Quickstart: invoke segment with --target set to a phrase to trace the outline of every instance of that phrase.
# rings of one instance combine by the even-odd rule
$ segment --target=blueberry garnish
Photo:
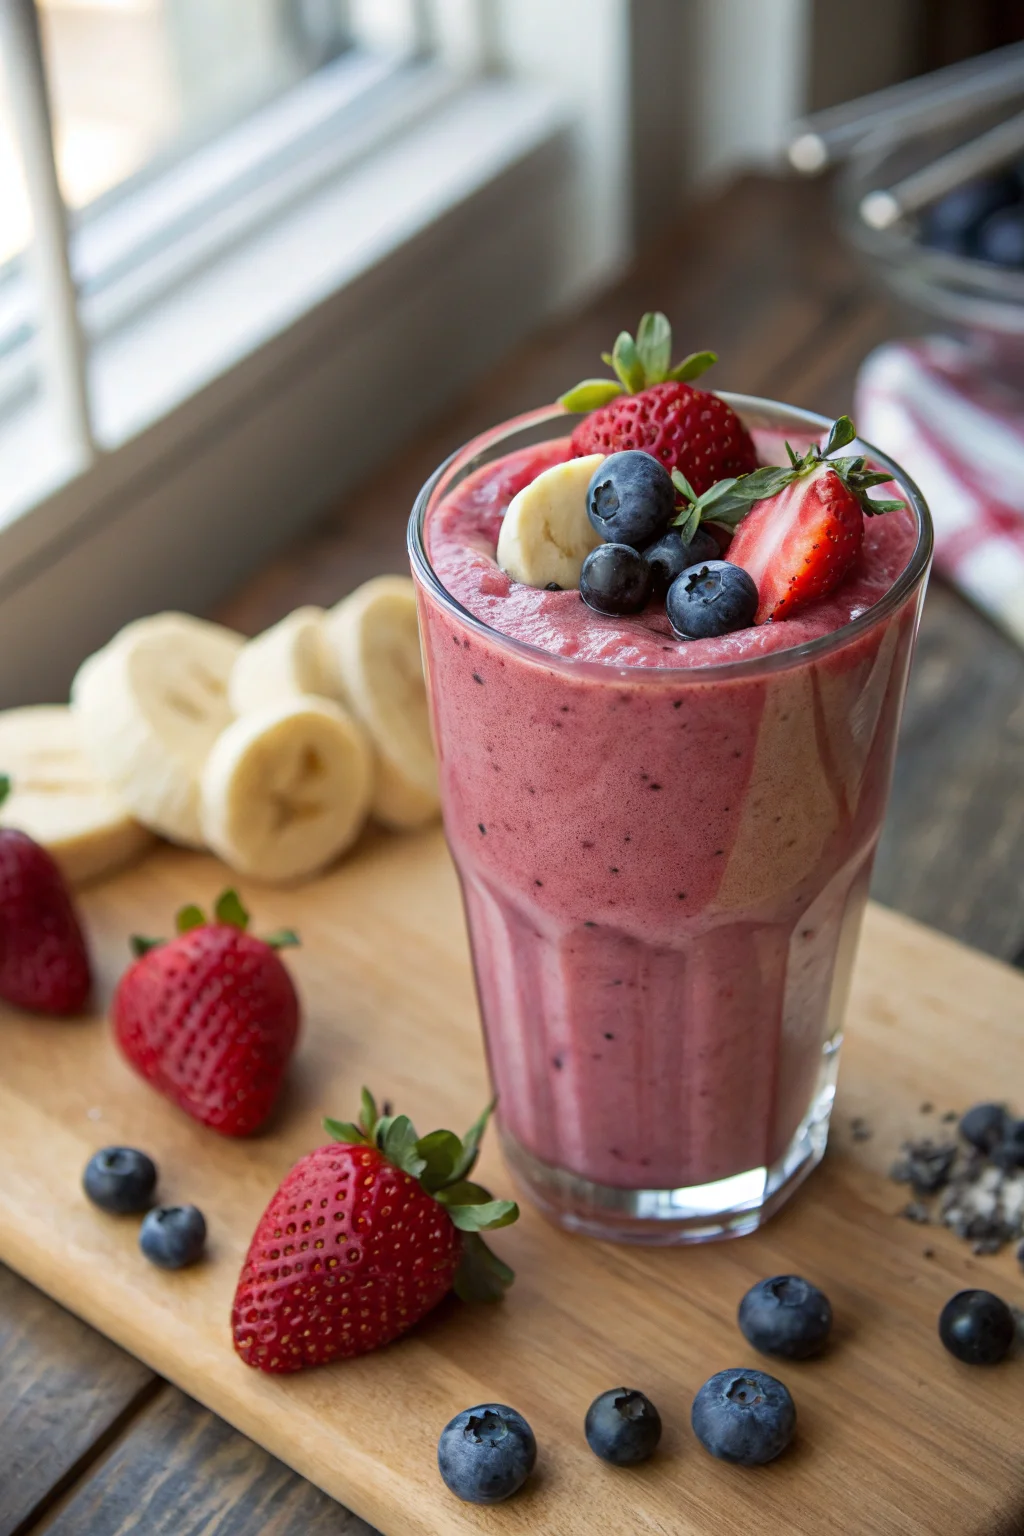
[[[686,569],[671,585],[666,596],[666,612],[676,634],[685,639],[711,638],[753,625],[758,603],[757,586],[743,567],[721,560],[712,560]]]
[[[939,1336],[945,1348],[962,1362],[973,1365],[996,1364],[1003,1360],[1012,1346],[1015,1335],[1015,1321],[1010,1309],[1002,1299],[985,1290],[970,1289],[956,1293],[944,1306],[939,1319]]]
[[[756,1370],[733,1369],[719,1372],[706,1381],[695,1397],[691,1413],[692,1426],[697,1437],[710,1454],[722,1460],[744,1466],[756,1466],[773,1460],[789,1445],[795,1430],[796,1410],[788,1389],[776,1378]]]
[[[631,614],[641,611],[651,595],[652,579],[651,570],[643,556],[627,544],[608,543],[597,547],[584,559],[580,579],[580,594],[584,601],[597,612],[613,615]]]
[[[146,1154],[134,1148],[111,1146],[96,1152],[86,1165],[82,1181],[85,1194],[98,1207],[111,1214],[131,1214],[146,1211],[150,1206],[157,1179],[157,1167]]]
[[[648,1459],[658,1446],[662,1431],[661,1417],[653,1404],[642,1392],[619,1387],[597,1396],[588,1410],[585,1421],[585,1434],[589,1447],[599,1458],[618,1466],[632,1465]]]
[[[993,1103],[979,1103],[970,1108],[962,1117],[959,1124],[960,1135],[972,1146],[988,1155],[1004,1139],[1013,1122],[1004,1106]]]
[[[1017,269],[1024,267],[1024,208],[1016,206],[998,209],[983,222],[976,235],[976,253],[983,260],[1003,267]]]
[[[587,512],[593,527],[606,541],[628,544],[639,550],[667,527],[674,515],[676,492],[669,474],[660,461],[642,450],[628,450],[610,454],[594,473],[587,491]]]
[[[802,1359],[818,1353],[825,1345],[832,1326],[832,1310],[828,1299],[820,1289],[798,1276],[783,1275],[761,1281],[749,1290],[740,1303],[738,1314],[739,1327],[750,1344],[763,1353],[793,1359]]]
[[[464,1501],[479,1504],[495,1504],[508,1498],[521,1487],[534,1467],[537,1451],[535,1437],[527,1421],[512,1408],[499,1404],[487,1404],[463,1411],[452,1419],[441,1433],[438,1445],[438,1464],[441,1477],[451,1492]]]
[[[139,1245],[144,1255],[157,1266],[169,1270],[180,1269],[196,1262],[202,1255],[206,1237],[206,1224],[202,1213],[193,1205],[156,1207],[147,1214],[140,1229]]]
[[[652,596],[663,598],[672,582],[685,570],[695,564],[719,558],[719,550],[717,542],[707,530],[699,528],[689,545],[684,544],[678,529],[671,529],[644,550],[644,556],[652,572]]]

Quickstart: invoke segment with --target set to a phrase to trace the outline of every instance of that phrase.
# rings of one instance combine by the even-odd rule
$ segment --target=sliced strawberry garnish
[[[867,489],[890,480],[886,473],[867,470],[863,455],[834,460],[828,456],[853,441],[856,432],[848,416],[835,421],[824,450],[814,444],[802,458],[790,451],[790,468],[769,466],[709,492],[701,500],[711,504],[702,509],[705,519],[732,524],[742,517],[725,558],[747,570],[758,587],[759,602],[755,623],[786,618],[808,603],[834,590],[854,565],[863,547],[864,516],[880,514],[905,506],[902,501],[870,499]]]
[[[613,369],[616,379],[587,379],[561,397],[560,403],[570,411],[591,413],[573,430],[572,445],[575,456],[641,449],[659,459],[670,471],[679,469],[700,493],[724,477],[741,475],[754,469],[757,456],[750,435],[733,409],[717,395],[694,387],[693,381],[718,359],[712,351],[692,354],[675,366],[671,365],[672,335],[668,320],[661,312],[643,315],[635,340],[627,331],[619,334],[612,353],[601,354],[604,362]]]

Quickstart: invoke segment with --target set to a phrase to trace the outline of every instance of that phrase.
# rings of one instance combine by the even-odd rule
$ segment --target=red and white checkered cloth
[[[854,419],[859,433],[895,459],[918,484],[929,505],[935,523],[935,568],[1019,643],[1024,645],[1024,399],[988,378],[960,343],[941,337],[883,345],[867,358],[859,376]]]

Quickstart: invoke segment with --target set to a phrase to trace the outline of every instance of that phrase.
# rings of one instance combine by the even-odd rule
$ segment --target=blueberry
[[[170,1270],[180,1269],[196,1262],[202,1255],[206,1237],[206,1224],[203,1215],[194,1205],[179,1206],[160,1206],[153,1209],[145,1216],[140,1230],[139,1245],[144,1255],[157,1266]]]
[[[945,1348],[962,1362],[973,1365],[999,1364],[1008,1353],[1015,1338],[1015,1321],[1010,1309],[1002,1299],[985,1290],[969,1289],[957,1293],[945,1304],[939,1319],[939,1336]]]
[[[451,1492],[464,1501],[479,1504],[495,1504],[507,1499],[521,1487],[534,1467],[537,1451],[535,1437],[527,1421],[512,1408],[499,1404],[486,1404],[460,1412],[443,1430],[438,1443],[438,1464],[441,1477]]]
[[[749,1290],[740,1303],[738,1314],[739,1327],[750,1344],[763,1353],[793,1359],[803,1359],[820,1352],[827,1341],[832,1326],[832,1310],[828,1299],[820,1289],[798,1276],[783,1275],[761,1281]]]
[[[718,543],[706,529],[699,529],[689,545],[684,544],[678,529],[671,529],[644,550],[644,557],[652,570],[653,596],[663,598],[672,582],[687,568],[697,563],[719,558]]]
[[[633,1465],[649,1458],[658,1446],[662,1431],[661,1417],[655,1407],[642,1392],[623,1388],[609,1390],[596,1398],[588,1410],[585,1421],[585,1436],[592,1451],[601,1459],[619,1466]]]
[[[583,600],[597,612],[614,615],[629,614],[641,611],[650,597],[652,588],[652,573],[644,557],[627,544],[609,543],[596,547],[585,559],[581,570],[580,591]]]
[[[1024,268],[1024,206],[1000,208],[987,217],[978,231],[975,242],[976,255],[983,260],[1007,268]]]
[[[960,237],[965,251],[977,227],[995,211],[1015,201],[1018,195],[1017,183],[1011,172],[978,178],[952,190],[927,208],[922,217],[922,234],[926,242],[947,249],[951,248],[950,237]]]
[[[714,637],[750,626],[754,620],[758,603],[757,586],[743,567],[721,560],[712,560],[688,568],[671,584],[666,597],[666,611],[674,631],[680,638],[695,639]]]
[[[959,1124],[960,1135],[972,1146],[988,1155],[1004,1139],[1012,1123],[1004,1106],[993,1103],[979,1103],[970,1108],[962,1117]]]
[[[86,1165],[82,1181],[85,1194],[98,1207],[111,1214],[131,1214],[146,1211],[150,1206],[157,1179],[156,1164],[144,1153],[134,1148],[111,1146],[96,1152]]]
[[[609,455],[594,473],[587,490],[587,512],[593,526],[606,541],[627,544],[639,550],[667,527],[675,513],[676,492],[669,474],[657,458],[641,450],[626,450]]]
[[[692,1426],[697,1437],[710,1454],[722,1460],[744,1466],[756,1466],[773,1460],[790,1444],[795,1430],[796,1410],[789,1391],[780,1381],[758,1370],[733,1369],[719,1372],[706,1381],[695,1397],[691,1414]]]

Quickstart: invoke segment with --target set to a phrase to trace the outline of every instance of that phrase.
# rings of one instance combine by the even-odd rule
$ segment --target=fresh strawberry
[[[714,503],[702,509],[705,518],[739,524],[725,558],[747,570],[757,585],[759,601],[755,623],[786,618],[808,603],[834,590],[858,559],[863,544],[864,518],[904,507],[903,501],[870,499],[868,489],[891,479],[885,472],[866,470],[864,456],[835,459],[829,456],[851,443],[856,435],[852,422],[845,416],[835,421],[824,449],[814,444],[802,458],[787,445],[791,467],[766,467],[736,481],[716,487],[701,500]]]
[[[587,379],[561,397],[559,403],[572,412],[591,412],[572,433],[572,446],[575,456],[639,449],[652,453],[670,470],[679,469],[699,493],[724,478],[753,471],[757,462],[753,441],[733,409],[716,394],[694,388],[692,382],[718,359],[713,352],[693,353],[673,368],[671,364],[672,332],[667,318],[659,312],[642,316],[636,340],[627,332],[619,333],[612,354],[602,354],[602,360],[612,367],[618,379]]]
[[[492,1199],[488,1192],[469,1180],[491,1109],[487,1109],[462,1140],[444,1129],[420,1139],[406,1116],[380,1115],[372,1097],[364,1088],[360,1125],[324,1121],[335,1142],[308,1153],[286,1176],[260,1220],[241,1271],[231,1312],[235,1350],[248,1365],[278,1375],[373,1351],[407,1332],[453,1289],[462,1299],[499,1300],[515,1276],[488,1248],[479,1234],[515,1222],[519,1210],[513,1202]]]
[[[19,829],[0,827],[0,998],[25,1010],[61,1016],[74,1015],[83,1009],[91,989],[90,963],[83,932],[59,867],[47,851]],[[0,805],[10,791],[10,779],[0,775]]]
[[[246,932],[249,917],[234,891],[226,891],[215,904],[215,922],[208,922],[198,907],[186,906],[177,915],[178,936],[168,943],[138,938],[131,940],[137,959],[120,980],[113,1002],[114,1037],[131,1065],[154,1087],[199,1122],[227,1136],[243,1136],[256,1130],[267,1120],[275,1104],[298,1033],[299,1005],[293,982],[275,950],[298,941],[288,930],[261,940]]]

